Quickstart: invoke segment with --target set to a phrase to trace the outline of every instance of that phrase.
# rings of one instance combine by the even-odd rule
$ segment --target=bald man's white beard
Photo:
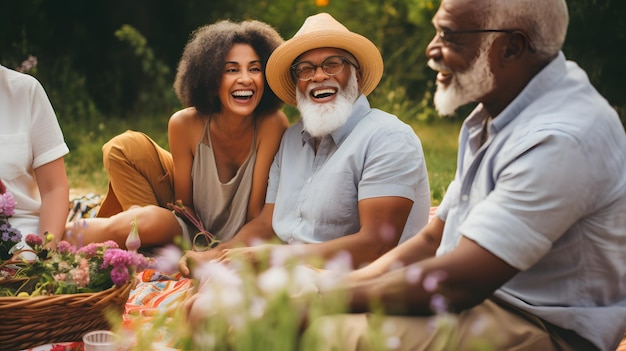
[[[464,72],[453,72],[451,84],[446,86],[437,81],[437,88],[434,98],[434,104],[436,109],[440,115],[445,116],[454,114],[457,109],[462,106],[475,101],[492,91],[495,86],[495,79],[489,65],[488,56],[489,49],[493,41],[486,38],[481,44],[478,57],[473,62],[468,70]],[[428,62],[429,67],[436,71],[444,70],[452,72],[448,67],[431,59]]]
[[[338,83],[334,82],[330,83],[310,83],[305,94],[296,88],[296,94],[297,106],[302,117],[304,130],[314,137],[321,137],[332,133],[344,125],[350,116],[355,102],[359,95],[357,78],[354,70],[352,66],[352,72],[345,89],[341,89]],[[330,102],[322,103],[313,102],[310,98],[310,90],[322,86],[335,86],[338,90],[336,99]]]

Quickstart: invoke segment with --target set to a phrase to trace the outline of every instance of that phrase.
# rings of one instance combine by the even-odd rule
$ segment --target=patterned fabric
[[[101,204],[103,198],[102,196],[91,193],[83,195],[78,195],[70,193],[69,211],[67,221],[72,222],[82,218],[90,218],[95,217]]]
[[[172,275],[166,275],[157,271],[148,269],[138,274],[139,281],[136,287],[131,290],[123,315],[123,326],[131,329],[146,322],[158,312],[176,308],[179,303],[185,300],[191,292],[193,288],[192,280],[185,278],[179,273]]]

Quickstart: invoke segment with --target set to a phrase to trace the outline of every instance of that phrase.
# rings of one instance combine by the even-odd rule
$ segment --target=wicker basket
[[[108,321],[106,313],[111,310],[122,314],[126,302],[129,296],[132,283],[130,282],[118,288],[114,287],[107,290],[95,293],[68,294],[36,297],[0,297],[0,347],[3,351],[20,350],[49,343],[72,341],[80,341],[83,335],[91,330],[112,328]]]

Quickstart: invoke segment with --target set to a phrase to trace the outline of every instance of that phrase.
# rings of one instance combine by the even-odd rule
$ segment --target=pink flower
[[[32,247],[40,246],[43,244],[43,240],[42,239],[39,235],[33,234],[28,234],[25,239],[26,244]]]
[[[134,267],[133,271],[139,271],[145,269],[147,266],[147,261],[143,255],[116,248],[109,249],[104,253],[103,262],[100,268],[105,269],[112,266],[111,277],[112,281],[117,285],[123,285],[129,278],[129,267]]]
[[[33,289],[43,294],[55,294],[76,293],[100,291],[111,288],[114,284],[119,286],[131,280],[135,273],[148,267],[147,260],[143,255],[120,249],[116,243],[112,241],[90,244],[77,250],[73,245],[66,241],[60,241],[54,249],[44,250],[42,246],[47,241],[37,235],[31,234],[26,239],[29,245],[33,246],[34,251],[46,252],[46,257],[31,263],[26,264],[19,272],[22,276],[36,279],[37,284],[32,284],[31,293]],[[0,237],[6,236],[8,241],[11,237],[7,229]],[[3,224],[0,223],[0,230],[3,230]]]
[[[124,284],[128,281],[130,277],[128,269],[125,267],[114,267],[111,272],[111,278],[114,284],[118,286],[120,286]]]
[[[84,246],[77,250],[77,254],[79,254],[83,255],[88,258],[93,257],[97,255],[99,246],[95,243],[91,243],[85,246]]]
[[[10,217],[14,215],[14,211],[16,204],[13,195],[9,192],[5,190],[5,192],[1,194],[0,195],[0,217],[4,217],[6,218]]]
[[[61,240],[57,245],[56,249],[58,253],[63,254],[73,254],[76,252],[76,248],[68,242],[64,240]]]
[[[86,258],[82,258],[80,261],[79,267],[71,270],[70,273],[74,282],[81,287],[85,287],[89,285],[90,278],[89,275],[89,264]]]
[[[102,268],[106,268],[108,266],[113,266],[115,267],[120,266],[124,266],[132,263],[132,257],[129,252],[124,250],[118,249],[109,249],[104,253]]]
[[[115,241],[111,240],[107,240],[106,242],[100,244],[96,244],[102,246],[100,247],[115,248],[119,248],[119,246]]]
[[[118,249],[120,245],[111,240],[109,240],[103,243],[91,243],[85,246],[84,246],[77,250],[77,254],[83,255],[87,258],[96,257],[101,249],[104,251],[108,249]]]

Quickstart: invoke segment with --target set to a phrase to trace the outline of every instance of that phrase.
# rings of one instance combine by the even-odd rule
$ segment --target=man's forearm
[[[439,245],[444,222],[435,219],[414,237],[410,239],[402,245],[396,247],[379,258],[370,264],[349,274],[348,278],[353,281],[365,280],[373,278],[395,269],[398,269],[434,256]]]
[[[431,294],[424,291],[422,287],[422,282],[417,266],[410,266],[383,274],[365,281],[353,282],[348,282],[347,288],[350,295],[350,308],[353,313],[366,312],[370,311],[374,308],[382,308],[386,314],[409,315],[428,315],[432,314],[430,306]]]

